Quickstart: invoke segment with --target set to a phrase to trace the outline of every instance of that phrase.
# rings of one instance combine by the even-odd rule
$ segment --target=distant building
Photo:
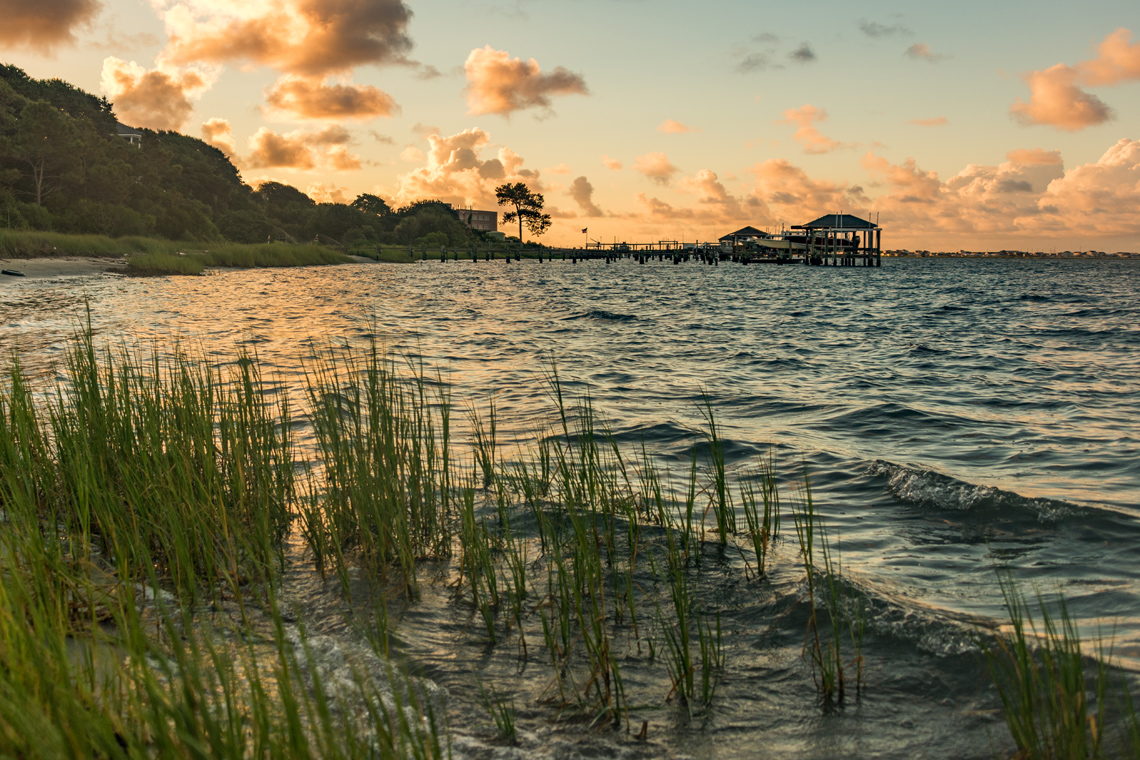
[[[454,210],[460,221],[471,229],[480,231],[489,232],[497,231],[498,223],[498,215],[497,211],[465,209],[454,209]]]
[[[142,134],[140,131],[122,124],[116,121],[116,136],[126,140],[136,147],[141,148],[142,138]]]
[[[746,226],[736,231],[723,236],[719,238],[722,248],[733,248],[744,244],[748,242],[770,238],[768,234],[751,226]]]

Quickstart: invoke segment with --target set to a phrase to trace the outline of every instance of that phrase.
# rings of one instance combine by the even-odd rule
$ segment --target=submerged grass
[[[426,565],[441,568],[476,636],[490,645],[513,643],[522,668],[534,659],[550,668],[544,699],[599,726],[630,727],[631,712],[672,703],[681,719],[714,717],[734,621],[708,596],[706,573],[738,570],[730,559],[739,553],[762,594],[778,553],[782,504],[771,461],[737,485],[731,482],[718,423],[706,401],[707,448],[674,483],[645,449],[630,461],[597,416],[588,396],[570,400],[552,368],[550,426],[531,449],[509,452],[500,444],[495,408],[468,414],[469,440],[456,443],[448,385],[419,365],[398,363],[376,346],[319,350],[308,366],[304,409],[296,410],[266,391],[255,356],[240,355],[225,371],[179,349],[98,349],[89,329],[76,338],[59,387],[34,390],[14,362],[0,393],[0,575],[0,753],[18,756],[443,757],[449,752],[441,707],[422,687],[376,660],[333,673],[326,653],[278,608],[286,539],[296,530],[317,569],[358,602],[362,579],[373,594],[366,633],[381,657],[389,652],[388,604],[415,604]],[[1044,650],[1031,643],[1035,630],[1024,604],[1006,587],[1014,631],[990,658],[1015,741],[1027,757],[1097,757],[1109,733],[1099,669],[1092,681],[1068,616],[1044,617]],[[863,610],[833,555],[808,485],[791,509],[806,598],[805,681],[814,682],[824,712],[840,706],[863,690]],[[513,742],[518,734],[512,693],[485,699],[500,741]],[[300,468],[291,423],[301,417],[312,426],[315,466]],[[626,673],[640,670],[632,694]]]
[[[989,647],[987,659],[1004,708],[1004,718],[1022,758],[1072,758],[1078,760],[1109,757],[1140,756],[1140,735],[1137,716],[1127,685],[1113,677],[1109,668],[1111,656],[1100,643],[1092,654],[1086,651],[1063,597],[1052,609],[1039,595],[1036,615],[1008,575],[998,576],[1009,617],[1009,628]]]

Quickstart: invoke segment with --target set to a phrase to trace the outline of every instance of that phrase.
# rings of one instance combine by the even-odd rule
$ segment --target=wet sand
[[[25,277],[6,275],[0,275],[0,285],[29,278],[52,278],[86,276],[96,275],[105,272],[122,272],[125,267],[125,258],[62,256],[58,257],[14,258],[0,258],[0,270],[12,270],[22,273]]]

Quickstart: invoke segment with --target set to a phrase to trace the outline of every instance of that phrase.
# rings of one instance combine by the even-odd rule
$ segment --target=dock
[[[613,242],[594,241],[581,248],[546,248],[527,252],[527,258],[538,258],[539,262],[561,260],[577,263],[583,261],[603,260],[607,263],[624,259],[633,260],[640,264],[654,261],[676,263],[695,262],[716,266],[726,261],[744,265],[763,264],[850,267],[880,267],[882,259],[881,228],[878,224],[847,214],[829,214],[803,225],[797,225],[777,233],[764,232],[753,227],[746,227],[724,236],[714,243],[683,243],[673,240],[664,240],[648,243]],[[491,250],[469,251],[471,260],[520,260],[519,249]],[[448,254],[441,251],[439,259],[446,262]],[[451,258],[465,258],[457,252]]]

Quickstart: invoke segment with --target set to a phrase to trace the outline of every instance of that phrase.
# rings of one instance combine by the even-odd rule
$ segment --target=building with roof
[[[822,262],[834,265],[854,265],[858,258],[865,265],[879,266],[881,262],[881,228],[878,224],[850,214],[827,214],[805,224],[792,226],[792,230],[803,231],[799,234],[789,233],[786,238],[804,242]]]
[[[459,220],[471,229],[480,231],[489,232],[497,231],[498,225],[498,215],[497,211],[466,209],[459,208],[454,210]]]
[[[141,131],[125,125],[120,122],[116,122],[116,136],[126,140],[137,148],[141,148],[142,138],[143,136]]]
[[[731,249],[745,244],[749,242],[770,238],[768,234],[752,226],[746,226],[738,230],[723,236],[718,239],[723,248]]]

